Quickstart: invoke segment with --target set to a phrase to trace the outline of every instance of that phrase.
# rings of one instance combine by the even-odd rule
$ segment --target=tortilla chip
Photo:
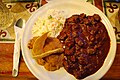
[[[61,53],[65,50],[62,48],[56,48],[58,49],[51,50],[46,52],[39,55],[33,56],[33,58],[37,59],[46,57],[53,54]]]
[[[36,39],[33,45],[33,47],[32,52],[33,56],[38,55],[44,52],[43,49],[45,42],[45,41],[47,38],[47,36],[48,32],[44,34]]]

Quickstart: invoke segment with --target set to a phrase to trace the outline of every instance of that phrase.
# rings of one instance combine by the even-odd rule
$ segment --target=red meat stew
[[[92,15],[94,16],[85,16],[87,15],[83,13],[79,15],[73,15],[70,17],[66,19],[63,30],[60,33],[57,38],[60,40],[63,45],[64,51],[64,58],[65,56],[63,63],[65,70],[69,73],[73,75],[78,79],[82,79],[96,72],[102,66],[107,55],[109,51],[110,45],[110,39],[106,29],[104,25],[101,21],[101,19],[99,15],[97,14]]]

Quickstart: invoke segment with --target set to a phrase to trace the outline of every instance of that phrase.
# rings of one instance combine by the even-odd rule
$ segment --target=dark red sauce
[[[107,55],[109,51],[110,45],[110,39],[106,29],[104,25],[101,21],[101,19],[99,15],[97,14],[92,15],[94,16],[86,16],[85,14],[82,14],[78,15],[73,15],[69,18],[66,19],[63,30],[61,32],[59,36],[57,37],[65,47],[64,50],[64,55],[65,57],[63,63],[65,70],[69,73],[73,75],[78,79],[82,79],[96,72],[102,66]]]

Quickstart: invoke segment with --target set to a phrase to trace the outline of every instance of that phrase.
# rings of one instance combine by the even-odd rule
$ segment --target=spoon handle
[[[13,65],[12,76],[15,77],[18,75],[19,62],[20,56],[20,40],[18,32],[16,35],[14,47],[13,61]]]

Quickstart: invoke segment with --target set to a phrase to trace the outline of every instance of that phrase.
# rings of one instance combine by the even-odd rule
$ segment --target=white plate
[[[99,14],[102,19],[102,21],[106,27],[106,28],[108,31],[108,33],[110,37],[111,42],[111,46],[108,54],[103,65],[96,73],[85,78],[85,80],[93,80],[100,79],[109,69],[112,64],[113,61],[115,56],[116,50],[116,40],[114,32],[112,27],[109,21],[105,15],[98,9],[94,6],[90,4],[85,2],[81,2],[78,0],[59,0],[61,1],[56,1],[52,2],[52,1],[38,9],[30,18],[27,22],[24,31],[21,43],[22,47],[22,53],[24,60],[27,65],[27,66],[31,72],[32,72],[34,76],[41,80],[76,80],[75,78],[64,70],[64,68],[62,68],[59,70],[52,72],[50,72],[46,70],[41,66],[37,64],[35,60],[33,59],[31,55],[31,51],[27,48],[28,41],[31,39],[32,35],[31,30],[33,26],[35,21],[37,20],[38,16],[42,16],[50,9],[56,9],[61,10],[66,12],[64,13],[68,16],[72,15],[73,14],[77,14],[84,13],[88,15]]]

